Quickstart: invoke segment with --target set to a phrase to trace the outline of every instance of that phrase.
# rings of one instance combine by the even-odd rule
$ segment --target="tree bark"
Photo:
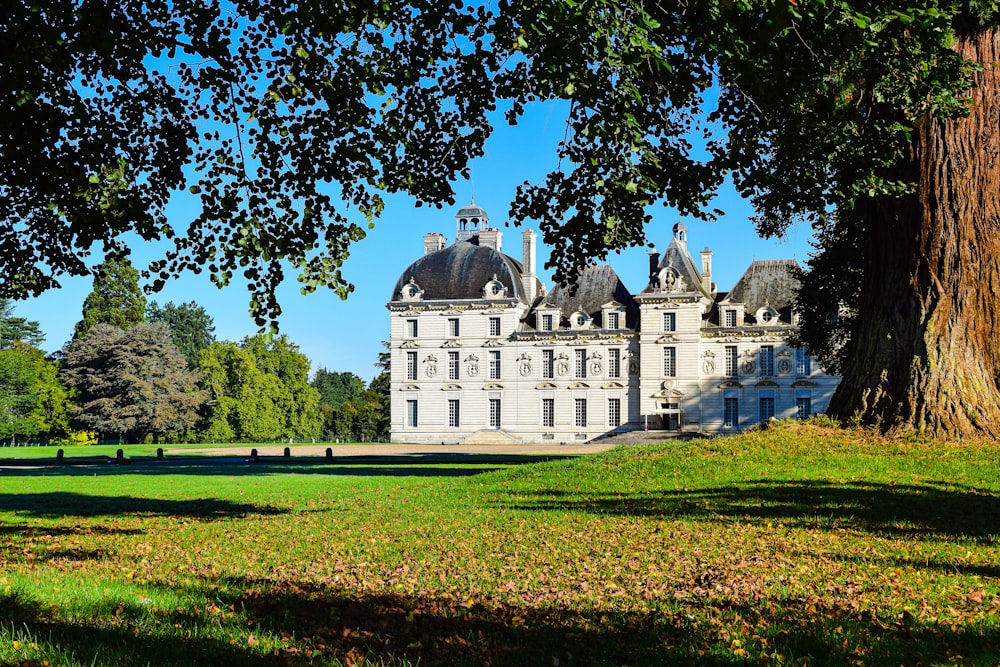
[[[894,168],[892,176],[906,178],[919,185],[915,194],[899,198],[885,197],[866,206],[867,235],[862,298],[851,353],[841,383],[830,404],[829,414],[844,419],[859,418],[861,422],[894,434],[915,431],[943,438],[1000,437],[1000,214],[1000,74],[993,64],[1000,61],[1000,30],[983,28],[958,36],[955,48],[965,57],[985,65],[972,92],[968,118],[946,121],[927,118],[914,133],[907,157]]]

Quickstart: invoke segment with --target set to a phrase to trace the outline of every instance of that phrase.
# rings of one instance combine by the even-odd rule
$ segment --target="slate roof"
[[[557,286],[544,298],[543,302],[560,308],[563,318],[567,318],[573,313],[579,310],[588,314],[599,328],[604,327],[602,309],[605,304],[614,301],[626,306],[626,327],[636,329],[638,320],[638,307],[631,294],[610,266],[602,265],[586,267],[580,274],[575,283],[575,293],[570,286]]]
[[[686,242],[679,241],[675,238],[671,240],[666,250],[662,255],[657,268],[657,273],[668,266],[672,267],[684,281],[686,291],[697,291],[710,299],[714,296],[703,288],[701,280],[701,274],[688,251]],[[658,286],[650,284],[644,288],[643,293],[659,292]],[[651,284],[657,280],[657,276],[650,276]]]
[[[720,303],[744,303],[746,314],[753,315],[760,308],[767,305],[777,310],[790,306],[795,297],[800,284],[793,274],[798,267],[797,261],[793,260],[754,260],[743,275]]]
[[[424,291],[423,300],[459,300],[482,299],[482,289],[495,276],[507,289],[507,298],[517,298],[527,303],[521,280],[522,266],[518,261],[487,246],[479,246],[477,236],[465,241],[456,243],[441,250],[425,255],[414,262],[401,273],[393,289],[390,301],[400,301],[400,290],[412,279]]]

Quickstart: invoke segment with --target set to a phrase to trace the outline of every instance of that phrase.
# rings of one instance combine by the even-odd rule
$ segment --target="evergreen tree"
[[[178,305],[168,302],[161,308],[154,299],[147,305],[146,318],[150,323],[162,322],[169,328],[172,341],[187,360],[189,368],[194,369],[198,367],[199,352],[215,342],[213,319],[204,308],[193,301]]]
[[[78,339],[98,324],[106,324],[124,331],[144,322],[146,300],[139,285],[139,274],[125,254],[110,254],[94,271],[94,280],[92,292],[86,297],[83,306],[82,319],[75,325],[74,340]]]
[[[78,407],[74,411],[73,422],[80,428],[97,431],[107,436],[121,436],[128,442],[143,442],[149,433],[158,438],[168,432],[185,432],[196,424],[206,395],[197,388],[198,375],[188,369],[183,357],[170,340],[169,330],[162,324],[139,324],[125,330],[100,322],[74,341],[66,350],[62,379],[77,390]]]
[[[37,348],[44,340],[44,336],[37,321],[31,321],[13,315],[14,306],[9,299],[0,299],[0,350],[5,349],[16,343],[23,343]]]

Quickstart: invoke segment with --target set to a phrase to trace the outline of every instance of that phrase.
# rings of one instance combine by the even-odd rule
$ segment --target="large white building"
[[[743,429],[773,417],[803,417],[824,411],[840,378],[825,374],[803,349],[792,348],[787,341],[796,320],[790,304],[797,286],[794,260],[754,261],[730,292],[719,292],[712,280],[713,253],[706,248],[695,262],[688,249],[686,226],[678,222],[665,253],[650,252],[649,284],[633,295],[609,266],[592,266],[581,272],[575,290],[558,286],[547,292],[535,273],[536,233],[523,231],[521,261],[502,253],[502,231],[489,225],[487,213],[473,203],[457,212],[455,243],[447,246],[445,236],[435,232],[424,236],[424,254],[401,273],[389,302],[391,361],[391,440],[421,443],[495,442],[570,443],[635,429],[711,432]]]

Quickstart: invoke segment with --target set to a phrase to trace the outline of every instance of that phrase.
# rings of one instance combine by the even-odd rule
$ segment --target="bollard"
[[[251,451],[250,456],[251,460],[252,460],[256,461],[258,457],[258,450],[254,447]]]
[[[328,447],[327,449],[326,447],[326,461],[328,462],[332,462],[333,460],[333,452],[332,448]]]
[[[164,458],[164,453],[162,448],[157,448],[156,457],[157,455],[157,460],[163,460]]]
[[[64,461],[64,450],[60,448],[61,449],[57,449],[56,460],[58,464],[62,464]]]
[[[120,465],[124,463],[124,454],[123,449],[117,449],[116,454],[116,463]]]
[[[283,454],[285,458],[289,458],[291,456],[291,452],[289,447],[285,447],[284,449],[284,453]]]

